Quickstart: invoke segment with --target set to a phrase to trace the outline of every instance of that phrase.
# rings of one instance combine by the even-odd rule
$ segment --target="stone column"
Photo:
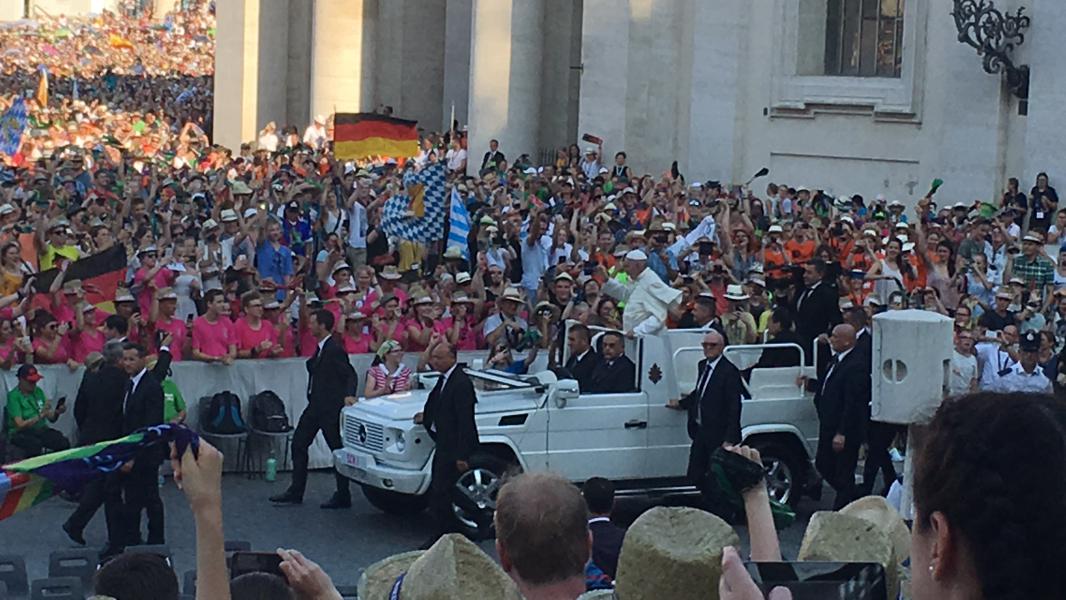
[[[442,100],[442,123],[447,123],[450,118],[453,104],[455,117],[461,124],[467,124],[470,92],[470,76],[471,54],[472,0],[447,0],[446,6],[445,23],[444,72]]]
[[[288,12],[289,0],[235,0],[219,3],[217,10],[218,26],[216,40],[216,71],[214,81],[214,141],[235,150],[242,142],[254,140],[259,128],[271,119],[283,123],[286,117],[286,89],[288,37]]]
[[[373,72],[373,106],[384,105],[393,107],[394,116],[419,121],[419,127],[427,131],[440,131],[442,127],[440,108],[444,76],[446,0],[388,0],[380,4],[376,26],[375,58]]]
[[[372,110],[372,94],[375,28],[378,11],[378,0],[314,0],[311,57],[311,72],[310,117],[317,114],[328,115],[334,112],[355,112]]]
[[[578,134],[588,133],[604,138],[604,153],[612,159],[615,152],[626,149],[626,111],[629,76],[629,43],[630,13],[629,0],[583,0],[581,59],[582,64],[578,116]],[[631,163],[637,152],[630,152]]]
[[[1061,141],[1066,130],[1066,118],[1061,109],[1062,98],[1066,95],[1066,64],[1061,55],[1061,33],[1066,25],[1066,4],[1049,0],[1033,0],[1033,10],[1028,11],[1032,18],[1032,23],[1020,52],[1020,61],[1029,63],[1031,70],[1028,111],[1026,122],[1024,160],[1024,175],[1019,175],[1022,190],[1027,190],[1035,184],[1036,174],[1047,171],[1052,186],[1066,190],[1066,148]]]
[[[470,86],[470,114],[469,171],[474,172],[480,167],[480,158],[487,149],[490,139],[499,139],[501,150],[511,162],[521,154],[527,153],[535,157],[539,149],[540,96],[541,91],[544,0],[474,0],[471,49]]]

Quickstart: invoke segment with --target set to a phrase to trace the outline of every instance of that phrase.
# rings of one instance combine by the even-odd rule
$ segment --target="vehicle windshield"
[[[536,381],[524,381],[516,376],[505,372],[492,370],[482,371],[467,369],[466,373],[470,378],[476,391],[482,392],[518,389],[526,389],[534,387]],[[440,375],[436,372],[422,373],[420,378],[425,389],[431,389]]]

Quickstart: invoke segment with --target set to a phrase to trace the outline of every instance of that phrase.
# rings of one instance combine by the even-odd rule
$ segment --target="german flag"
[[[86,301],[112,313],[116,290],[125,279],[127,266],[127,257],[125,247],[120,244],[104,251],[73,262],[68,268],[64,281],[81,280],[85,293]],[[34,283],[38,293],[47,294],[60,269],[54,268],[39,273]]]
[[[377,156],[403,158],[416,156],[419,152],[417,126],[417,121],[406,120],[370,113],[336,113],[334,121],[334,153],[337,158],[343,160],[362,159]]]

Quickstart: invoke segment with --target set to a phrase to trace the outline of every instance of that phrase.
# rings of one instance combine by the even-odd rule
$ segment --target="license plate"
[[[347,466],[354,468],[364,469],[372,463],[373,459],[371,456],[349,452],[344,454],[344,461]]]

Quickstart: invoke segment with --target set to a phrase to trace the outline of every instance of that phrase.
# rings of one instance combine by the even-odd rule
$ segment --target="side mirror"
[[[553,397],[556,408],[564,408],[570,400],[578,398],[580,395],[579,385],[577,381],[572,379],[565,379],[558,382]]]

